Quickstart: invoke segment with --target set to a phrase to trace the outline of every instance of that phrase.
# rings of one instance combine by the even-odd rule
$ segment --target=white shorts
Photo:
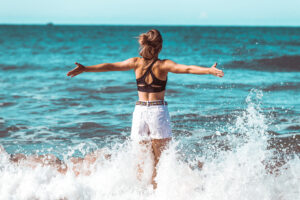
[[[140,141],[142,140],[161,139],[168,138],[172,137],[172,133],[171,129],[170,118],[167,105],[158,105],[150,106],[136,105],[133,114],[131,133],[131,139]]]

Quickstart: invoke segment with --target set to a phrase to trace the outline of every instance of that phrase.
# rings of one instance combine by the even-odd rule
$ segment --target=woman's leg
[[[152,178],[152,184],[154,189],[158,188],[157,187],[157,183],[155,182],[155,178],[157,174],[157,172],[156,167],[159,161],[162,151],[165,150],[166,147],[171,139],[172,138],[167,138],[163,139],[152,139],[152,146],[154,157],[154,166]]]
[[[151,152],[152,152],[152,148],[151,141],[149,140],[143,140],[138,143],[139,144],[138,151],[139,151],[138,154],[139,160],[140,160],[137,167],[138,172],[137,176],[138,180],[142,181],[142,176],[144,172],[145,159],[146,159],[148,153]]]

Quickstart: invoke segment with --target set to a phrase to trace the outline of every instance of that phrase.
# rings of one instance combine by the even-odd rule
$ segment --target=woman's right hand
[[[77,65],[77,67],[67,73],[67,76],[70,76],[71,78],[80,74],[84,72],[85,70],[85,68],[82,64],[75,62],[75,65]]]

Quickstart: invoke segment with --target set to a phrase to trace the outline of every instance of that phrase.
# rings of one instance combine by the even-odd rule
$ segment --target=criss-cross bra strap
[[[145,81],[146,76],[147,76],[150,72],[152,76],[153,75],[152,70],[152,68],[154,64],[157,60],[154,60],[147,69],[145,73],[143,74],[144,75],[139,78],[136,80],[143,81],[141,82],[147,84]]]
[[[161,80],[157,78],[154,74],[152,70],[152,68],[154,64],[157,60],[154,60],[149,66],[146,71],[140,78],[136,79],[138,91],[149,92],[159,92],[164,91],[166,86],[167,80]],[[152,81],[149,85],[146,81],[146,76],[149,74],[149,72],[152,77]]]

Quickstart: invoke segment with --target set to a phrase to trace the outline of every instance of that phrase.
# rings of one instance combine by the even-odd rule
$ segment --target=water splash
[[[9,160],[9,156],[4,150],[0,155],[0,199],[103,199],[134,199],[159,200],[172,199],[176,200],[187,199],[204,199],[208,200],[239,199],[260,199],[275,200],[283,199],[292,200],[299,199],[300,191],[299,173],[300,169],[300,160],[298,155],[288,155],[281,151],[281,155],[289,158],[284,160],[284,164],[274,169],[269,164],[276,167],[276,149],[270,148],[269,143],[271,136],[267,134],[269,120],[263,113],[261,107],[263,95],[261,91],[253,89],[246,98],[247,108],[237,115],[234,125],[228,124],[229,133],[224,136],[217,135],[228,148],[221,148],[219,144],[208,149],[209,144],[199,147],[204,154],[190,153],[188,160],[183,153],[185,146],[178,141],[174,140],[162,155],[158,168],[158,174],[156,180],[159,187],[154,191],[150,183],[153,159],[150,152],[141,151],[140,147],[128,140],[124,142],[102,150],[103,154],[109,154],[110,158],[101,155],[94,164],[88,167],[91,172],[90,176],[82,175],[76,177],[72,169],[72,165],[67,159],[77,151],[84,155],[96,147],[92,144],[82,143],[75,148],[71,148],[63,156],[66,163],[71,166],[65,175],[59,173],[54,168],[38,166],[33,169],[29,166],[12,164]],[[144,160],[144,172],[142,178],[137,177],[137,165]],[[204,163],[203,167],[199,166],[199,161]]]

